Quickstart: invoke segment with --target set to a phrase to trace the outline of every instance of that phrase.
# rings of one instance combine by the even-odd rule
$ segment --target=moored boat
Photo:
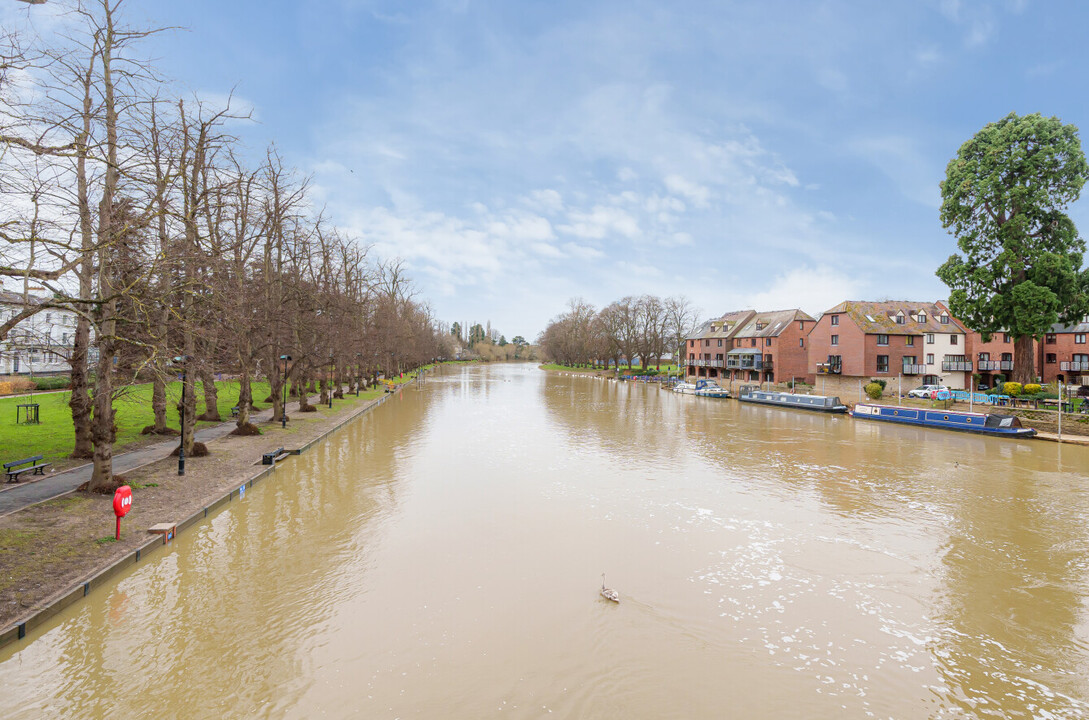
[[[685,394],[695,394],[697,384],[685,382],[681,382],[674,385],[672,389],[673,392]]]
[[[728,390],[722,387],[714,380],[699,380],[696,384],[695,394],[702,397],[721,398],[729,398],[730,394]]]
[[[829,396],[794,394],[775,391],[764,391],[755,386],[745,385],[740,388],[737,397],[739,401],[772,406],[792,408],[829,413],[847,413],[847,406],[841,403],[839,397]]]
[[[981,413],[945,410],[931,410],[920,408],[887,406],[870,404],[857,404],[850,414],[855,418],[953,430],[1006,437],[1033,437],[1037,430],[1023,427],[1018,417],[993,413]]]

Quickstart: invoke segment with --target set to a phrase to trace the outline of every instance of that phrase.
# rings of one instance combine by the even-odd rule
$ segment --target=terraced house
[[[941,302],[888,301],[882,302],[846,301],[824,312],[809,336],[809,370],[818,380],[819,388],[848,397],[872,379],[885,379],[887,392],[905,391],[921,384],[943,384],[955,389],[968,388],[974,365],[967,347],[967,331],[961,323],[951,316],[946,306]]]
[[[706,322],[691,336],[686,340],[684,358],[685,369],[687,377],[706,378],[720,378],[725,376],[726,362],[726,354],[732,347],[732,340],[735,333],[756,314],[754,310],[743,310],[726,313],[721,317]]]
[[[1054,325],[1036,345],[1037,373],[1045,383],[1061,381],[1067,384],[1089,385],[1089,321],[1084,321],[1073,325]]]
[[[798,309],[755,313],[733,336],[733,346],[727,353],[727,377],[736,380],[761,383],[787,381],[793,378],[804,379],[809,375],[807,337],[816,324],[816,319]]]

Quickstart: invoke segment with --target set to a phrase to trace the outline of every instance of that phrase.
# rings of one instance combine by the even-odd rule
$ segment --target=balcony
[[[841,356],[828,356],[828,361],[824,363],[817,363],[816,368],[817,374],[842,374],[842,361]]]
[[[921,375],[926,374],[926,364],[904,363],[902,365],[902,374],[907,375]]]
[[[1060,362],[1060,370],[1063,372],[1089,372],[1089,362],[1083,361],[1073,361],[1069,362]]]
[[[978,363],[978,370],[981,372],[1006,371],[1013,371],[1013,361],[1011,360],[996,361],[992,360],[980,360]]]
[[[973,363],[970,361],[943,361],[942,366],[942,372],[972,372],[973,368]]]
[[[724,367],[724,360],[698,359],[688,359],[688,366],[701,367],[707,367],[720,368]]]

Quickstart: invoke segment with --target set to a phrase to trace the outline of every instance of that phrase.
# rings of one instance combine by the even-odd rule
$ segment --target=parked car
[[[908,397],[923,398],[928,398],[932,399],[936,397],[938,393],[944,391],[948,392],[949,388],[939,385],[924,385],[908,392]]]

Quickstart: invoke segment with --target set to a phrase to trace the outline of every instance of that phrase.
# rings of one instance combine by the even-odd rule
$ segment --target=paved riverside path
[[[94,465],[89,463],[69,470],[50,474],[37,482],[22,484],[0,492],[0,517],[31,505],[51,499],[75,490],[79,485],[90,480]],[[174,438],[135,450],[114,454],[113,469],[117,475],[168,457],[178,445],[178,438]],[[228,435],[237,425],[233,420],[197,430],[194,434],[195,441],[208,442]],[[270,421],[272,413],[272,408],[249,415],[252,422]]]

